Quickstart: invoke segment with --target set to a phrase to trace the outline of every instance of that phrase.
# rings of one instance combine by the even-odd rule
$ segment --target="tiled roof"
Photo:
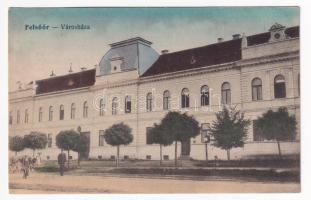
[[[257,35],[252,35],[247,37],[248,45],[249,46],[251,46],[266,43],[269,41],[270,37],[270,32],[264,32],[266,33],[255,34]],[[295,27],[290,27],[286,29],[285,30],[285,34],[290,37],[292,38],[299,37],[299,26],[293,26]]]
[[[298,37],[300,36],[299,31],[300,33],[300,29],[299,26],[293,26],[295,27],[290,27],[285,30],[285,34],[290,37],[293,38]]]
[[[36,81],[37,86],[36,93],[37,94],[41,94],[65,90],[78,88],[90,86],[94,85],[95,81],[95,69],[91,69],[91,70],[82,71],[77,73],[74,73],[62,76],[58,76],[46,79]]]
[[[185,70],[197,68],[204,66],[208,66],[236,61],[241,59],[241,39],[235,39],[224,42],[217,43],[201,47],[175,52],[164,54],[161,55],[158,59],[141,77],[144,77]],[[260,33],[261,34],[252,35],[247,37],[248,46],[251,46],[266,43],[270,40],[270,32]],[[290,37],[299,37],[299,26],[286,28],[285,33]]]
[[[206,46],[170,53],[165,54],[161,55],[155,63],[142,75],[143,77],[172,72],[190,69],[198,68],[204,66],[212,65],[236,61],[241,59],[241,39],[236,39],[228,41],[225,42],[217,43]]]

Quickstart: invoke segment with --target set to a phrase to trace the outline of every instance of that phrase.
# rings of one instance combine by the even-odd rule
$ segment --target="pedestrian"
[[[26,179],[27,179],[27,178],[29,175],[29,166],[30,168],[29,162],[29,158],[28,160],[27,156],[24,156],[22,159],[22,164],[23,178]]]
[[[66,158],[66,154],[62,152],[58,155],[58,161],[60,173],[61,176],[63,176],[65,167]]]
[[[37,158],[35,157],[33,157],[31,161],[32,163],[32,167],[33,169],[37,167]]]
[[[29,168],[29,172],[32,171],[33,171],[33,165],[32,158],[30,157],[28,157]]]

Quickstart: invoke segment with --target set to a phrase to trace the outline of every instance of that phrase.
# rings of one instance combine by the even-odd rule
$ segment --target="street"
[[[62,177],[55,173],[40,173],[32,172],[27,180],[23,179],[21,174],[10,174],[9,181],[11,194],[39,194],[74,193],[281,193],[285,193],[300,192],[300,184],[295,182],[288,182],[284,183],[280,182],[253,182],[234,180],[218,180],[214,179],[208,180],[191,180],[187,179],[183,180],[177,180],[173,178],[169,179],[149,177],[147,176],[143,178],[120,176],[122,177],[112,176],[73,175],[66,175]]]

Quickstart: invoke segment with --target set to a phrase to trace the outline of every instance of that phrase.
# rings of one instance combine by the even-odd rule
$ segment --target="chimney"
[[[165,49],[161,51],[162,55],[165,54],[166,54],[170,51],[166,49]]]
[[[52,77],[56,76],[54,72],[54,71],[53,69],[50,75],[50,77]]]
[[[70,63],[70,68],[68,72],[71,73],[73,72],[72,67],[72,63]]]
[[[234,34],[233,36],[232,34],[233,40],[238,39],[239,39],[241,35],[239,34]]]
[[[224,39],[220,37],[221,38],[217,38],[218,43],[225,41],[224,40]]]

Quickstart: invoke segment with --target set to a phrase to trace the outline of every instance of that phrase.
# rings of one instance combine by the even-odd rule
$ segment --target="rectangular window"
[[[253,120],[253,141],[264,141],[264,137],[260,134],[256,127],[256,124],[257,120]]]
[[[152,99],[147,99],[147,103],[146,108],[148,112],[152,111]]]
[[[169,97],[164,97],[163,100],[163,108],[164,110],[168,110],[169,108]]]
[[[99,103],[100,104],[99,107],[99,114],[100,116],[104,116],[104,110],[105,108],[104,99],[101,99]]]
[[[222,93],[222,104],[230,104],[231,102],[231,96],[230,92],[231,94],[230,90],[223,90]]]
[[[71,119],[75,119],[75,107],[72,107],[71,110]]]
[[[275,94],[275,98],[285,98],[286,96],[286,91],[285,82],[281,82],[283,83],[276,83],[274,86]]]
[[[128,99],[125,103],[125,113],[131,113],[131,101],[129,100]]]
[[[47,144],[48,148],[51,148],[52,146],[52,134],[48,134],[47,138],[48,142]]]
[[[60,120],[64,120],[64,110],[60,110]]]
[[[42,121],[42,117],[43,113],[41,106],[39,109],[39,113],[38,120],[40,123]]]
[[[104,140],[105,142],[104,135],[104,130],[99,130],[99,146],[104,146]]]
[[[49,110],[49,121],[52,121],[53,119],[53,107],[50,107]]]
[[[262,87],[260,86],[253,86],[252,91],[252,98],[254,101],[258,100],[262,100]]]
[[[150,134],[150,130],[153,128],[151,127],[146,127],[146,144],[152,144],[152,137],[151,139],[149,132]]]
[[[185,108],[189,108],[189,96],[187,95],[182,95],[181,99],[182,97],[182,106],[180,107]]]

